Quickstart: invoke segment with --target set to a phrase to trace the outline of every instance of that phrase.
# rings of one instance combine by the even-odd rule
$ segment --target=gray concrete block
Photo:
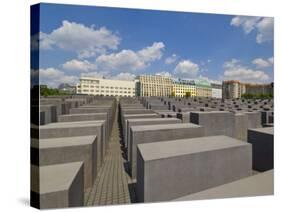
[[[139,118],[144,119],[148,118],[147,119],[154,118],[158,118],[162,117],[158,114],[156,113],[152,113],[150,114],[126,114],[122,116],[121,115],[121,120],[123,135],[124,136],[126,132],[125,132],[127,128],[127,119],[134,119]]]
[[[40,118],[40,124],[43,125],[54,122],[58,121],[57,120],[57,107],[54,105],[40,105],[40,116],[43,116],[41,117]]]
[[[172,200],[186,195],[201,191],[250,176],[252,172],[252,150],[250,144],[225,136],[211,136],[209,137],[195,138],[144,144],[138,144],[138,160],[137,183],[137,197],[139,202],[151,202]]]
[[[177,113],[176,116],[177,118],[182,120],[182,123],[190,123],[190,112],[186,112],[182,113]]]
[[[40,130],[40,139],[55,138],[70,137],[83,136],[92,135],[96,135],[97,137],[97,149],[98,147],[97,158],[98,168],[101,166],[105,153],[106,142],[105,137],[105,130],[104,121],[85,121],[81,122],[62,122],[54,123],[46,125],[40,127],[39,132]]]
[[[137,144],[156,142],[162,141],[179,139],[188,138],[200,137],[204,136],[204,130],[201,126],[189,123],[181,123],[177,124],[154,125],[131,126],[130,131],[131,136],[130,141],[128,152],[128,159],[130,166],[131,175],[134,180],[136,178],[137,166]]]
[[[253,148],[253,169],[259,171],[266,171],[274,168],[274,128],[272,127],[266,127],[268,128],[264,128],[250,129],[248,131],[248,142],[252,144]]]
[[[111,131],[110,124],[108,121],[108,113],[84,113],[82,114],[74,114],[62,115],[58,116],[58,122],[69,122],[86,121],[99,121],[97,120],[105,121],[105,134],[107,146],[108,146],[109,138],[111,134]]]
[[[216,111],[212,112],[191,112],[190,115],[190,122],[196,124],[200,125],[204,127],[204,135],[206,136],[217,135],[221,135],[232,136],[233,134],[233,115],[231,112],[221,111]]]
[[[50,165],[73,162],[77,162],[82,161],[84,164],[84,188],[91,188],[93,185],[97,175],[97,150],[98,152],[97,145],[97,138],[94,134],[93,136],[66,137],[62,138],[40,139],[40,145],[38,140],[33,140],[31,147],[38,150],[39,156],[39,166],[43,166]]]
[[[245,113],[248,117],[248,128],[258,128],[262,127],[261,122],[261,113],[256,111],[254,112],[245,112]]]
[[[44,166],[39,167],[32,165],[31,168],[31,175],[39,173],[39,184],[35,184],[38,182],[31,181],[31,189],[32,195],[36,196],[40,203],[40,209],[55,208],[72,207],[83,206],[84,202],[84,195],[83,184],[84,186],[83,178],[84,180],[83,171],[83,162],[75,162],[73,163],[68,163],[56,165]]]
[[[237,113],[235,114],[234,115],[234,124],[233,133],[233,137],[238,139],[240,140],[247,141],[247,137],[248,123],[248,118],[246,114],[242,113]]]
[[[129,148],[127,149],[131,148],[129,146],[130,142],[128,141],[130,138],[130,129],[132,126],[147,125],[155,125],[168,124],[181,123],[181,120],[176,118],[154,118],[150,119],[146,118],[148,119],[127,119],[127,128],[125,132],[125,139],[124,137],[125,142],[125,146]]]
[[[206,199],[218,199],[227,198],[244,197],[257,196],[274,195],[274,171],[270,170],[262,173],[259,173],[249,177],[243,178],[239,180],[206,190],[179,198],[174,200],[175,201],[201,200]]]
[[[261,114],[261,123],[262,125],[270,123],[273,123],[272,120],[269,120],[269,117],[273,115],[273,111],[262,111],[260,112]]]

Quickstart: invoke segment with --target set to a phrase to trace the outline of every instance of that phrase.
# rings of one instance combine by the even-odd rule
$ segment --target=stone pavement
[[[118,111],[116,114],[112,131],[111,138],[107,152],[102,166],[95,182],[93,188],[87,190],[85,194],[85,205],[88,206],[112,205],[121,204],[126,204],[131,203],[135,201],[135,193],[132,185],[131,177],[127,174],[126,169],[126,160],[123,158],[125,154],[123,151],[123,146],[121,143],[121,133],[120,126],[118,123]]]

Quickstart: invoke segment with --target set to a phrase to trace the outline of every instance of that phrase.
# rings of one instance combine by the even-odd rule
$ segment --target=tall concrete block
[[[203,127],[194,124],[186,123],[182,123],[178,124],[174,124],[156,125],[149,125],[133,126],[130,128],[131,132],[130,144],[128,145],[130,148],[128,152],[131,174],[132,178],[135,179],[137,170],[137,146],[138,144],[155,142],[178,139],[200,137],[204,136]]]
[[[233,182],[229,183],[216,187],[182,197],[174,200],[175,201],[201,200],[206,199],[220,199],[225,198],[244,197],[257,196],[274,195],[274,171],[270,170],[265,172],[256,174]]]
[[[240,140],[247,141],[247,137],[248,123],[248,118],[246,114],[242,113],[237,113],[235,114],[234,115],[234,124],[233,133],[233,137],[238,139]]]
[[[252,172],[252,150],[250,144],[225,136],[211,136],[209,137],[195,138],[144,144],[138,144],[138,160],[137,183],[137,198],[139,202],[151,202],[172,200],[186,195],[201,191],[250,176]]]
[[[97,154],[97,158],[98,168],[100,167],[104,157],[105,153],[105,148],[106,144],[105,137],[105,132],[104,121],[84,121],[82,122],[62,122],[45,125],[41,127],[40,128],[40,139],[55,138],[70,137],[83,136],[92,135],[96,135],[97,137],[97,147],[98,149]]]
[[[245,112],[245,113],[248,117],[248,128],[258,128],[262,127],[261,122],[261,113],[257,111],[253,112]]]
[[[39,157],[39,166],[43,166],[50,165],[73,162],[77,162],[82,161],[84,164],[84,188],[91,188],[97,175],[97,138],[94,134],[93,136],[66,137],[62,138],[40,139],[40,145],[38,140],[32,140],[32,148],[34,151],[38,151]]]
[[[84,202],[84,195],[83,184],[84,186],[83,178],[83,162],[76,162],[72,163],[66,163],[57,165],[43,166],[40,167],[32,165],[31,168],[31,175],[39,174],[39,181],[31,181],[31,193],[34,197],[34,199],[38,199],[40,209],[57,208],[70,207],[74,207],[83,206]]]
[[[127,119],[134,119],[139,118],[143,119],[158,118],[156,117],[160,118],[161,116],[159,114],[155,113],[150,113],[152,114],[126,114],[122,116],[121,117],[121,122],[122,126],[123,136],[126,134],[127,124]]]
[[[232,136],[233,134],[233,115],[231,112],[223,111],[216,111],[212,112],[191,112],[190,115],[190,122],[196,124],[200,125],[204,127],[204,135],[206,136],[217,135],[221,135]]]
[[[145,125],[155,125],[168,124],[181,123],[181,120],[176,118],[154,118],[150,119],[127,119],[127,128],[125,134],[125,146],[129,148],[131,148],[128,146],[130,142],[128,141],[130,137],[130,127],[134,126]]]
[[[97,120],[105,121],[105,131],[106,131],[105,135],[107,144],[108,144],[110,135],[111,135],[110,123],[108,121],[108,113],[85,113],[81,114],[74,114],[62,115],[58,116],[58,122],[69,122],[86,121],[99,121]]]
[[[272,169],[273,169],[274,165],[274,129],[273,127],[266,127],[268,128],[264,128],[250,129],[248,131],[248,142],[252,144],[253,148],[253,169],[259,171],[266,171]]]

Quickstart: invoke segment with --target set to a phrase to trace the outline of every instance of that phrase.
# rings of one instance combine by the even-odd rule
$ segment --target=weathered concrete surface
[[[221,111],[215,111],[213,112],[191,112],[190,115],[190,122],[196,124],[200,125],[204,127],[204,136],[221,135],[232,136],[233,134],[233,115],[231,112]]]
[[[121,117],[121,121],[123,136],[126,134],[127,124],[127,119],[133,119],[140,118],[144,119],[149,118],[147,119],[152,118],[158,118],[156,117],[160,118],[161,116],[159,114],[155,113],[151,113],[149,114],[126,114],[122,116]]]
[[[84,189],[92,187],[95,179],[97,175],[97,150],[98,152],[97,145],[97,138],[94,134],[93,136],[66,137],[62,138],[40,139],[40,145],[38,140],[33,140],[31,145],[33,149],[38,151],[39,155],[39,166],[53,165],[56,164],[75,162],[83,161],[84,165]]]
[[[257,196],[274,195],[274,172],[275,171],[271,170],[248,177],[229,183],[213,188],[189,195],[173,200],[176,201],[199,200],[208,199],[220,199],[225,198],[244,197]]]
[[[259,171],[266,171],[274,168],[274,128],[272,127],[266,127],[268,128],[263,128],[249,129],[248,132],[248,142],[252,144],[253,148],[253,169]]]
[[[43,166],[40,167],[32,165],[31,168],[31,175],[38,174],[39,171],[39,182],[33,181],[31,183],[31,191],[32,195],[36,196],[40,203],[40,209],[55,208],[70,207],[79,206],[83,206],[84,199],[83,184],[84,186],[83,178],[84,180],[83,171],[83,162],[75,162],[73,163],[66,163],[57,165]]]
[[[138,144],[138,160],[137,183],[137,197],[139,202],[151,202],[172,200],[190,194],[227,183],[246,177],[250,176],[252,172],[252,153],[251,144],[244,142],[225,136],[211,136],[209,137],[195,138],[144,144]]]
[[[234,115],[234,122],[233,133],[233,137],[236,138],[240,140],[247,141],[247,137],[248,123],[248,118],[246,114],[242,113],[237,113],[235,114]]]
[[[108,113],[84,113],[82,114],[76,114],[60,115],[58,118],[58,122],[69,122],[86,121],[105,121],[105,133],[106,143],[108,143],[111,132],[112,129],[110,128],[111,124],[108,121]]]
[[[97,137],[97,146],[98,150],[97,153],[98,169],[101,165],[105,152],[106,141],[105,140],[105,132],[104,121],[84,121],[82,122],[61,122],[45,125],[41,127],[40,128],[40,139],[49,138],[75,137],[78,136],[96,135]]]
[[[131,142],[128,142],[128,140],[130,137],[130,128],[131,126],[148,125],[155,125],[166,124],[181,123],[181,120],[176,118],[149,118],[145,119],[127,119],[127,128],[125,131],[125,137],[124,135],[125,145],[126,147],[131,148],[127,145]]]
[[[44,125],[49,123],[56,122],[57,120],[57,107],[54,105],[40,105],[40,125]]]
[[[155,142],[178,139],[187,138],[201,137],[204,135],[203,131],[203,127],[194,124],[188,123],[182,123],[178,124],[174,124],[156,125],[150,125],[132,126],[130,134],[131,134],[130,142],[129,146],[130,148],[128,152],[131,174],[132,178],[135,179],[137,170],[137,146],[138,144]]]
[[[177,118],[182,120],[183,123],[190,123],[190,112],[186,112],[182,113],[177,113],[176,116]]]

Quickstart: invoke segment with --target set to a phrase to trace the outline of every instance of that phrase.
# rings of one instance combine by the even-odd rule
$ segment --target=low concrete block
[[[97,137],[97,149],[98,147],[97,156],[97,160],[98,168],[100,167],[104,157],[105,153],[105,148],[106,144],[105,137],[105,132],[104,121],[85,121],[81,122],[61,122],[45,125],[41,127],[40,128],[40,139],[70,137],[83,136],[92,135],[96,135]]]
[[[204,130],[201,126],[189,123],[180,123],[178,124],[153,125],[132,126],[130,129],[131,133],[130,144],[128,145],[130,148],[128,152],[131,174],[132,178],[135,179],[137,170],[137,144],[156,142],[162,141],[179,139],[188,138],[200,137],[204,136]]]
[[[55,208],[72,207],[83,206],[84,202],[84,195],[83,184],[84,186],[83,178],[84,180],[83,171],[83,162],[75,162],[73,163],[68,163],[56,165],[44,166],[40,167],[32,165],[31,168],[31,175],[38,174],[39,172],[39,185],[34,181],[31,182],[31,194],[34,198],[39,200],[39,209]]]
[[[58,121],[57,120],[57,107],[54,105],[40,105],[40,116],[43,116],[41,117],[40,118],[40,124],[43,125],[54,122]]]
[[[137,198],[139,202],[146,202],[165,201],[172,200],[190,194],[201,191],[250,176],[252,172],[252,150],[250,144],[225,136],[212,136],[208,137],[196,138],[145,144],[138,144],[138,160],[137,183]]]
[[[66,137],[62,138],[40,139],[40,146],[38,140],[33,140],[31,146],[34,151],[38,151],[39,155],[39,166],[43,166],[50,165],[73,162],[77,162],[82,161],[84,164],[84,188],[91,188],[97,175],[97,138],[94,134],[93,136]]]
[[[273,143],[274,138],[274,128],[272,127],[266,127],[268,128],[264,128],[250,129],[248,131],[248,142],[252,144],[253,148],[253,169],[259,171],[266,171],[274,168],[274,141]]]
[[[274,195],[274,172],[275,171],[271,170],[248,177],[229,183],[213,188],[179,198],[174,200],[175,201],[201,200],[206,199],[218,199],[227,198],[244,197],[257,196]]]
[[[176,116],[177,118],[182,120],[182,123],[190,123],[190,112],[186,112],[182,113],[177,113]]]

